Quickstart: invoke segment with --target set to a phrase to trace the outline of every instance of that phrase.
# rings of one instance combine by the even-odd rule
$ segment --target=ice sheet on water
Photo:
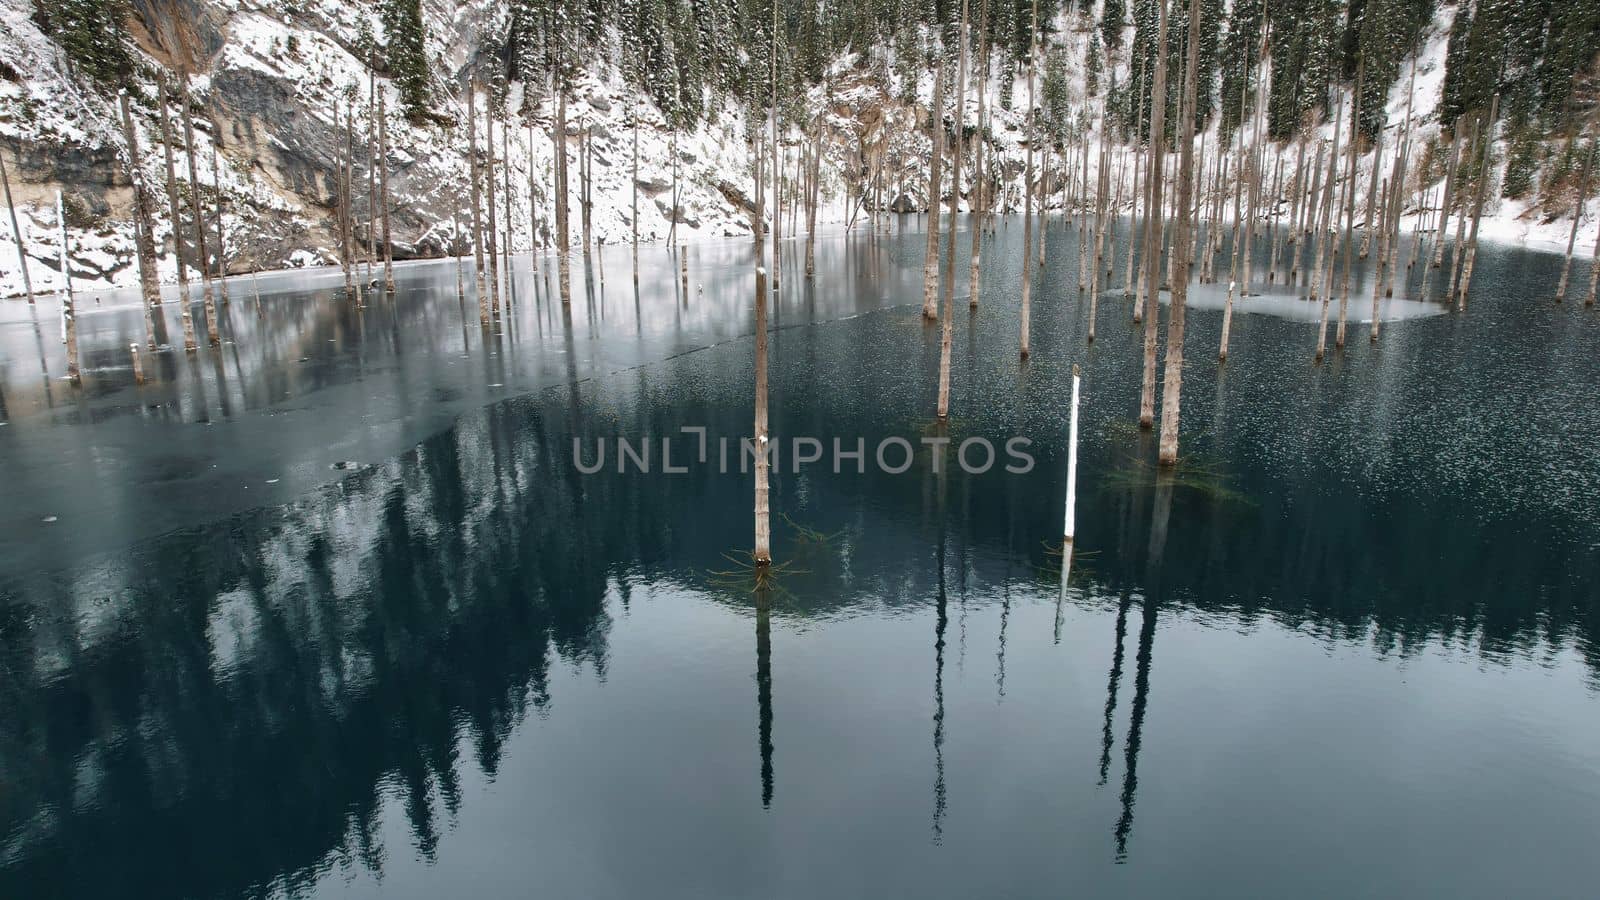
[[[1322,302],[1309,300],[1302,289],[1281,285],[1257,285],[1248,296],[1241,297],[1235,292],[1234,313],[1268,315],[1289,320],[1315,323],[1321,320]],[[1440,315],[1447,311],[1445,305],[1397,296],[1380,300],[1379,319],[1386,322]],[[1188,308],[1220,311],[1224,309],[1228,292],[1228,284],[1220,282],[1215,284],[1192,284],[1189,288],[1186,304]],[[1351,293],[1346,320],[1353,323],[1368,323],[1373,320],[1371,295]],[[1338,298],[1336,294],[1330,301],[1329,322],[1336,321]],[[1160,298],[1162,304],[1170,304],[1170,293],[1163,291]]]

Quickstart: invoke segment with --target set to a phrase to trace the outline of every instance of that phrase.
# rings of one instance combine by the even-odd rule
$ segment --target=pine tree
[[[397,86],[406,118],[414,124],[422,124],[432,117],[429,65],[427,60],[425,27],[422,20],[420,0],[385,0],[381,11],[387,39],[387,64]]]
[[[1115,49],[1122,47],[1126,13],[1125,0],[1104,0],[1102,7],[1102,14],[1100,22],[1100,32],[1107,47]]]
[[[102,87],[109,88],[124,85],[133,72],[133,61],[128,45],[125,22],[130,13],[129,0],[34,0],[35,10],[33,19],[40,29],[59,43],[73,65]]]

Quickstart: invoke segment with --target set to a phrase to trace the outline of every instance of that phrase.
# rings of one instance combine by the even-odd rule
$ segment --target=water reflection
[[[797,562],[778,595],[730,590],[710,574],[748,540],[749,479],[695,467],[683,475],[577,474],[571,441],[680,439],[685,423],[736,439],[750,424],[742,249],[695,249],[688,291],[669,253],[628,297],[607,299],[602,272],[632,259],[599,251],[580,268],[574,304],[560,305],[549,265],[508,278],[509,314],[486,335],[445,269],[411,271],[396,298],[357,311],[326,292],[303,303],[263,282],[262,317],[232,303],[222,351],[161,355],[145,390],[111,384],[109,360],[70,401],[51,371],[40,321],[8,327],[5,372],[5,460],[17,478],[0,599],[0,894],[304,894],[420,860],[457,875],[475,866],[447,837],[524,773],[576,742],[593,758],[563,774],[595,787],[576,804],[546,779],[515,821],[547,839],[561,818],[627,820],[632,796],[657,801],[667,776],[606,771],[601,736],[679,767],[672,775],[698,787],[699,831],[764,860],[790,831],[842,816],[935,884],[969,885],[938,861],[984,859],[993,808],[1040,835],[1081,834],[1082,858],[1157,864],[1171,856],[1171,794],[1150,796],[1151,771],[1202,799],[1209,773],[1162,767],[1162,727],[1205,738],[1205,716],[1176,707],[1188,682],[1223,675],[1190,659],[1193,622],[1221,632],[1304,634],[1355,659],[1414,661],[1442,647],[1513,671],[1574,657],[1596,672],[1596,445],[1572,439],[1600,418],[1562,385],[1595,383],[1596,332],[1570,310],[1529,312],[1505,286],[1543,263],[1483,253],[1472,314],[1402,321],[1313,371],[1305,325],[1277,317],[1240,317],[1227,369],[1197,361],[1188,377],[1184,466],[1158,477],[1132,420],[1140,335],[1108,311],[1089,353],[1073,265],[1053,262],[1042,285],[1033,363],[1014,365],[1014,313],[998,300],[961,319],[951,437],[1030,435],[1038,463],[1027,477],[936,472],[924,453],[906,476],[782,467],[773,477],[777,556]],[[787,275],[773,342],[774,434],[917,439],[929,417],[938,335],[916,323],[917,239],[911,234],[818,247],[839,294]],[[725,658],[731,725],[710,714],[653,731],[632,721],[654,696],[616,672],[635,665],[665,684]],[[1087,372],[1077,556],[1071,589],[1048,578],[1064,486],[1065,389],[1074,360]],[[1049,778],[1075,805],[1042,810],[994,788],[999,768]],[[896,766],[884,773],[836,742],[833,716],[858,726]],[[749,771],[749,619],[753,603],[759,782]],[[714,767],[733,746],[736,788],[671,754],[686,741]],[[1059,884],[1062,875],[1016,840],[1026,887]],[[684,830],[681,805],[642,819],[652,836]],[[1302,711],[1262,740],[1316,730],[1316,711]],[[985,251],[990,285],[1016,277],[1003,252]],[[75,530],[40,538],[38,518],[54,508]],[[1197,348],[1215,337],[1216,320],[1198,312],[1189,325]],[[1260,683],[1233,700],[1269,706],[1282,686]],[[731,862],[712,893],[751,893]],[[1150,692],[1159,617],[1164,658],[1160,697]],[[723,795],[767,816],[755,825],[719,803]],[[965,675],[969,607],[981,655]],[[559,853],[534,840],[529,859],[556,868]],[[785,646],[783,684],[773,683],[773,639]],[[728,620],[738,624],[727,650],[711,640]],[[552,877],[552,891],[572,894],[584,879]]]

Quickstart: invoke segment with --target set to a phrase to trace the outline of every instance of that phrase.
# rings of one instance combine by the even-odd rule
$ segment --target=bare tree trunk
[[[1597,233],[1596,241],[1592,255],[1589,283],[1585,301],[1585,306],[1594,306],[1596,302],[1597,290],[1600,286],[1600,233]]]
[[[972,201],[969,205],[971,240],[969,268],[969,309],[976,309],[980,301],[981,287],[981,246],[985,215],[987,211],[986,190],[983,173],[984,133],[987,122],[986,98],[990,57],[988,38],[988,0],[984,0],[980,5],[979,27],[978,32],[981,40],[979,58],[974,64],[977,71],[978,110],[974,152],[974,172]]]
[[[1461,124],[1459,118],[1452,130],[1452,140],[1447,160],[1447,167],[1438,225],[1434,239],[1434,245],[1430,254],[1430,266],[1437,269],[1441,266],[1446,233],[1448,228],[1451,207],[1455,201],[1454,189],[1459,161],[1460,128]]]
[[[592,227],[591,204],[592,191],[591,168],[592,162],[590,132],[590,126],[586,121],[579,130],[580,195],[580,218],[584,253],[588,254],[592,245]]]
[[[167,189],[173,251],[179,287],[180,311],[186,352],[194,352],[198,349],[190,303],[189,283],[181,245],[181,218],[179,194],[169,118],[166,82],[164,78],[157,79],[161,129],[167,184]]]
[[[1323,329],[1325,333],[1329,298],[1323,288],[1326,266],[1332,264],[1328,257],[1330,241],[1328,219],[1332,215],[1335,184],[1337,176],[1341,134],[1343,107],[1341,103],[1337,108],[1331,148],[1328,155],[1327,171],[1322,193],[1317,198],[1317,208],[1314,212],[1315,244],[1314,260],[1308,295],[1311,300],[1322,300],[1323,318]],[[1319,336],[1319,345],[1323,343],[1324,336]]]
[[[75,298],[72,287],[70,267],[70,252],[62,194],[59,188],[56,192],[56,202],[60,241],[60,265],[65,287],[62,297],[62,313],[67,353],[67,372],[70,383],[77,385],[81,383],[75,307]]]
[[[393,294],[395,290],[393,271],[393,251],[387,175],[389,155],[387,136],[386,93],[380,93],[378,97],[378,133],[379,137],[378,154],[379,200],[381,219],[385,289],[387,293]]]
[[[944,305],[946,313],[946,331],[950,328],[949,314],[953,307],[952,300],[954,287],[957,229],[961,193],[962,155],[964,132],[964,114],[966,83],[967,51],[967,0],[962,0],[962,12],[957,38],[959,46],[957,61],[957,85],[953,106],[953,138],[951,148],[951,194],[949,205],[948,237],[943,279]]]
[[[1584,213],[1584,209],[1591,186],[1591,178],[1597,150],[1600,146],[1600,140],[1591,139],[1590,151],[1586,160],[1581,181],[1580,191],[1567,246],[1561,275],[1555,297],[1557,302],[1562,302],[1566,294],[1578,228]]]
[[[779,3],[772,2],[771,42],[769,57],[769,92],[771,108],[771,153],[773,188],[772,251],[771,287],[775,294],[779,290],[782,271],[781,243],[783,199],[782,190],[782,176],[783,170],[780,155],[782,145],[779,136],[780,115],[777,72],[778,44],[781,33],[779,25]]]
[[[756,271],[755,298],[755,420],[754,424],[755,462],[755,534],[754,561],[759,568],[771,564],[770,517],[768,474],[768,396],[767,278],[765,270],[758,267]]]
[[[32,287],[24,239],[14,207],[8,177],[2,156],[0,156],[0,185],[3,189],[12,231],[17,245],[18,255],[26,296],[30,305],[35,304],[35,297]]]
[[[199,266],[203,281],[205,318],[208,330],[208,343],[212,346],[220,346],[216,304],[211,282],[199,188],[190,101],[187,86],[187,73],[180,73],[179,103],[184,132],[187,168],[189,177],[190,201]]]
[[[1465,240],[1466,226],[1469,218],[1464,208],[1457,216],[1457,225],[1451,251],[1450,277],[1445,294],[1446,301],[1454,300],[1456,288],[1459,282],[1461,255]],[[1469,141],[1463,152],[1465,158],[1462,164],[1469,167],[1476,165],[1479,139],[1482,123],[1481,115],[1474,115]],[[1464,184],[1458,186],[1458,193],[1464,192],[1467,188]]]
[[[1176,465],[1178,457],[1185,309],[1191,263],[1192,234],[1194,213],[1192,205],[1194,158],[1194,124],[1197,89],[1197,69],[1201,0],[1189,0],[1189,19],[1182,98],[1178,111],[1180,119],[1178,131],[1179,152],[1178,193],[1176,207],[1177,220],[1172,245],[1171,306],[1168,319],[1158,463],[1164,466]],[[1156,139],[1160,140],[1160,132],[1154,132]]]
[[[500,256],[496,204],[496,162],[494,148],[493,129],[495,114],[492,89],[486,103],[485,128],[485,179],[487,267],[492,318],[501,319],[502,313],[499,261]]]
[[[1373,163],[1364,219],[1363,235],[1359,253],[1360,259],[1366,259],[1369,255],[1375,224],[1376,204],[1379,196],[1381,163],[1384,137],[1386,126],[1386,121],[1379,130],[1373,152]]]
[[[1334,346],[1339,350],[1345,346],[1354,238],[1354,223],[1359,133],[1359,100],[1364,79],[1364,64],[1358,63],[1356,87],[1351,100],[1352,107],[1344,196],[1345,226],[1340,239],[1343,247],[1343,266],[1339,309]]]
[[[154,317],[161,304],[151,212],[151,203],[141,164],[137,135],[129,107],[127,91],[119,91],[118,101],[127,155],[127,166],[133,190],[133,211],[136,251],[144,311],[144,320],[149,350],[158,348]],[[31,283],[26,282],[26,265],[24,275],[30,302],[32,298]],[[18,232],[17,238],[20,251],[22,238]],[[10,195],[7,185],[6,198],[9,207]],[[13,212],[13,231],[17,230]],[[0,173],[4,164],[0,163]]]
[[[1483,149],[1479,163],[1478,183],[1475,192],[1473,215],[1465,258],[1462,266],[1461,283],[1456,297],[1459,309],[1464,309],[1475,264],[1479,227],[1487,192],[1487,185],[1490,179],[1490,162],[1500,97],[1498,93],[1493,96],[1487,127],[1484,134]]]
[[[512,162],[509,150],[509,134],[512,129],[508,113],[508,121],[503,124],[501,131],[502,196],[503,204],[503,223],[504,229],[501,240],[505,272],[505,301],[507,312],[512,300],[511,275],[512,271],[511,257],[514,249],[513,219],[514,215],[514,194],[511,189]]]
[[[1258,77],[1255,116],[1256,122],[1253,137],[1249,172],[1247,218],[1243,232],[1240,296],[1248,295],[1252,281],[1253,257],[1251,250],[1258,215],[1261,174],[1261,160],[1266,128],[1266,105],[1267,77]],[[1263,15],[1258,50],[1258,58],[1263,64],[1267,56],[1269,19]]]
[[[476,105],[477,84],[475,80],[469,82],[467,89],[468,119],[468,151],[471,205],[472,241],[474,259],[475,287],[479,307],[480,325],[487,328],[491,321],[483,245],[483,228],[481,210],[481,174],[477,142]]]
[[[944,52],[941,47],[936,65],[930,109],[930,123],[932,150],[929,161],[929,173],[927,205],[928,225],[924,265],[924,290],[923,317],[931,321],[937,319],[939,232],[943,146],[943,132]]]
[[[345,140],[336,160],[336,213],[338,228],[339,252],[347,296],[354,297],[360,305],[360,295],[355,292],[355,283],[353,271],[353,220],[351,174],[351,157],[353,153],[353,100],[347,106],[345,129]],[[202,263],[207,264],[203,256]]]
[[[1280,222],[1282,205],[1280,195],[1282,184],[1283,160],[1282,154],[1278,152],[1274,172],[1273,185],[1270,192],[1271,217],[1269,227],[1269,264],[1268,283],[1273,285],[1276,281],[1280,244],[1285,243],[1280,232]],[[1294,280],[1294,268],[1298,255],[1295,249],[1294,232],[1297,226],[1295,213],[1292,208],[1288,231],[1287,243],[1290,248],[1290,274],[1288,280],[1291,285]],[[1295,193],[1291,185],[1291,196]]]
[[[1369,330],[1369,341],[1375,343],[1378,339],[1381,328],[1380,307],[1384,267],[1387,257],[1383,243],[1387,238],[1387,225],[1379,235],[1378,256],[1378,265],[1374,277],[1372,292],[1372,317]],[[1381,204],[1386,210],[1389,203],[1390,181],[1384,178],[1381,189]]]
[[[1139,422],[1141,429],[1150,429],[1154,423],[1159,305],[1158,297],[1163,229],[1164,130],[1169,21],[1168,4],[1161,3],[1157,36],[1157,56],[1153,84],[1149,132],[1150,154],[1148,177],[1150,188],[1145,238],[1144,358]]]
[[[636,286],[639,278],[639,264],[638,251],[639,241],[638,218],[638,109],[635,105],[632,118],[631,199],[631,213],[630,217],[633,275],[633,280]]]
[[[1033,221],[1032,206],[1034,171],[1034,152],[1037,135],[1035,127],[1035,102],[1034,85],[1037,56],[1038,0],[1033,0],[1030,33],[1027,83],[1028,87],[1028,107],[1024,128],[1027,143],[1026,164],[1023,184],[1024,200],[1024,245],[1022,269],[1020,327],[1020,357],[1025,360],[1030,356],[1032,231]]]
[[[1332,260],[1327,260],[1327,269],[1323,268],[1329,240],[1337,240],[1338,228],[1334,227],[1334,235],[1330,238],[1328,234],[1329,219],[1332,215],[1335,183],[1337,177],[1342,127],[1343,103],[1337,106],[1331,149],[1329,155],[1326,189],[1321,201],[1321,210],[1318,217],[1319,222],[1317,251],[1313,277],[1314,284],[1312,296],[1320,298],[1321,304],[1319,330],[1315,359],[1319,361],[1325,356],[1327,326],[1329,317],[1330,293],[1324,280],[1331,277]]]
[[[557,93],[557,114],[552,138],[555,161],[555,207],[557,238],[557,260],[559,293],[563,304],[570,304],[569,213],[569,198],[567,173],[566,122],[566,93],[564,81],[558,78],[553,82]],[[673,197],[672,224],[668,231],[675,229],[677,214],[677,139],[675,125],[672,132],[671,150],[673,166]]]
[[[814,126],[815,130],[812,141],[806,190],[806,227],[805,274],[808,279],[815,275],[815,234],[820,185],[820,173],[822,149],[822,122],[818,121]],[[881,176],[881,161],[879,171]]]
[[[230,302],[227,284],[228,269],[223,221],[225,213],[225,195],[220,175],[218,144],[219,128],[213,120],[213,138],[211,146],[211,158],[214,186],[216,193],[216,209],[215,226],[217,241],[217,275],[221,301],[225,306]]]

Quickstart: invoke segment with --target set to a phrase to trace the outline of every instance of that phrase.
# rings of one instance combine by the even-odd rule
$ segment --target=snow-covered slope
[[[175,42],[156,38],[137,17],[133,34],[148,72],[187,64],[197,130],[196,162],[207,203],[221,189],[230,272],[334,262],[334,175],[352,95],[357,125],[354,212],[361,229],[369,219],[367,113],[369,70],[354,53],[364,24],[382,39],[376,8],[318,0],[179,0],[186,14]],[[64,192],[71,274],[80,289],[136,284],[128,179],[116,103],[69,73],[64,54],[30,19],[35,0],[0,0],[0,59],[15,61],[0,76],[0,151],[5,157],[36,291],[62,287],[60,230],[54,193]],[[753,196],[751,154],[742,110],[732,101],[709,104],[718,113],[689,132],[672,135],[658,109],[625,86],[611,65],[597,59],[578,77],[569,103],[567,136],[572,240],[580,241],[578,135],[586,131],[592,154],[592,238],[609,243],[629,241],[634,198],[632,113],[638,110],[638,215],[641,240],[663,240],[672,229],[673,151],[677,149],[678,240],[751,233],[745,198]],[[448,87],[477,55],[492,3],[431,0],[423,5],[440,113],[459,125],[416,127],[391,114],[389,174],[397,256],[445,253],[466,213],[465,109]],[[829,88],[810,91],[811,120],[825,124],[822,223],[850,220],[873,148],[883,147],[884,207],[904,193],[910,207],[923,207],[929,142],[917,111],[898,101],[892,62],[880,53],[838,61]],[[513,249],[522,251],[549,243],[553,147],[549,103],[543,102],[529,122],[513,113],[504,146],[509,163]],[[1020,139],[1025,87],[993,79],[988,102],[993,150],[1008,187],[1002,196],[1019,197],[1025,147]],[[1445,39],[1455,7],[1443,2],[1417,60],[1417,109],[1425,137],[1439,131],[1431,114],[1442,78]],[[1522,204],[1495,201],[1487,209],[1485,236],[1549,246],[1564,244],[1570,220],[1534,221]],[[150,185],[166,185],[153,80],[146,73],[130,85],[145,177]],[[1099,101],[1085,104],[1078,72],[1091,30],[1067,12],[1056,31],[1072,62],[1073,106],[1095,116]],[[22,281],[9,223],[0,228],[0,296],[20,294]],[[155,230],[164,283],[176,278],[165,196],[159,190]],[[1391,94],[1391,123],[1404,119],[1405,79]],[[383,77],[375,79],[391,110],[400,108],[396,87]],[[924,110],[933,89],[926,72],[916,90]],[[787,137],[792,169],[804,136],[796,132]],[[522,108],[522,86],[513,84],[506,107]],[[977,92],[969,90],[965,121],[976,120]],[[1011,91],[1014,109],[1001,108],[1000,91]],[[212,176],[211,151],[218,148],[219,174]],[[187,171],[180,141],[177,171]],[[178,60],[164,48],[186,47]]]

